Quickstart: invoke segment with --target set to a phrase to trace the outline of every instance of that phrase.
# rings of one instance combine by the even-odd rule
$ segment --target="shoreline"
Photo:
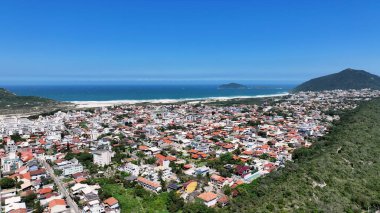
[[[220,101],[226,101],[236,99],[242,99],[261,98],[280,97],[285,96],[291,94],[287,92],[286,93],[272,94],[263,95],[245,96],[218,97],[193,98],[168,99],[157,99],[135,100],[119,100],[97,101],[65,101],[65,102],[74,104],[76,108],[80,109],[81,108],[89,108],[106,107],[127,104],[152,103],[153,104],[167,104],[183,102],[193,103],[197,103],[202,102],[204,103]]]

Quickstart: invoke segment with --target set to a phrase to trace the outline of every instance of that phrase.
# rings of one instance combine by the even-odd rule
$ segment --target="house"
[[[93,153],[93,163],[97,165],[102,166],[109,165],[111,162],[112,152],[111,152],[108,150],[98,150],[94,152]]]
[[[12,197],[16,196],[17,189],[16,188],[12,188],[10,189],[4,189],[0,190],[0,197],[3,199]]]
[[[226,178],[216,174],[212,174],[214,175],[211,175],[210,179],[213,184],[218,188],[220,189],[221,188],[225,186],[226,185],[227,185],[231,186],[233,182],[233,179],[231,178]]]
[[[250,167],[248,166],[241,165],[237,165],[235,171],[236,174],[242,177],[243,177],[248,174],[249,174],[250,170]]]
[[[63,173],[61,173],[65,176],[71,175],[76,173],[84,171],[83,170],[83,166],[80,164],[70,164],[72,165],[68,165],[64,167],[63,168]]]
[[[118,212],[120,207],[119,204],[118,200],[113,197],[111,197],[103,201],[104,205],[106,209],[109,208],[107,209],[114,210],[116,212]]]
[[[67,211],[66,207],[66,203],[64,199],[55,199],[51,201],[50,201],[48,206],[49,210],[50,213],[56,213],[65,212]]]
[[[38,169],[34,171],[31,171],[29,172],[31,177],[31,180],[35,180],[40,179],[43,177],[46,177],[46,170],[43,168],[39,169]]]
[[[168,191],[176,191],[180,189],[182,187],[176,183],[170,183],[167,187]]]
[[[42,195],[50,193],[53,191],[52,188],[41,188],[43,189],[39,189],[38,192],[39,195]]]
[[[196,175],[200,175],[204,176],[209,172],[209,168],[205,166],[201,167],[200,167],[196,169],[195,170],[194,174]]]
[[[64,163],[62,161],[62,166],[59,166],[59,169],[61,169],[63,173],[61,173],[65,176],[71,175],[74,174],[83,172],[83,166],[79,163],[77,159],[74,158],[68,162]]]
[[[276,169],[276,165],[272,163],[266,163],[268,164],[264,164],[264,170],[268,172],[271,172]]]
[[[224,195],[218,199],[217,202],[219,205],[223,207],[227,205],[229,202],[228,196]]]
[[[5,199],[4,201],[5,207],[4,209],[6,213],[15,212],[19,212],[26,213],[26,204],[23,202],[21,202],[21,197],[17,196],[18,197],[13,197]]]
[[[21,197],[19,196],[15,196],[17,197],[13,197],[5,199],[4,203],[6,204],[4,205],[8,205],[12,203],[17,203],[21,202]]]
[[[190,193],[194,192],[197,187],[198,184],[197,181],[193,180],[190,180],[188,181],[182,185],[184,191],[188,193]]]
[[[126,163],[124,167],[119,170],[121,170],[127,172],[132,175],[134,176],[138,176],[140,172],[140,167],[132,163]]]
[[[138,183],[145,188],[151,191],[155,192],[159,192],[161,189],[161,185],[159,183],[151,181],[143,177],[138,177],[137,180]]]
[[[90,213],[100,213],[105,212],[105,210],[103,206],[98,199],[93,199],[95,200],[92,200],[86,203],[88,204],[83,208],[83,212]]]
[[[4,209],[4,211],[5,213],[18,212],[26,212],[26,204],[24,203],[11,203],[7,205],[6,205]]]
[[[211,207],[216,205],[218,196],[216,196],[218,195],[212,192],[203,192],[205,193],[201,193],[198,197],[199,198],[202,200],[207,207]]]
[[[25,208],[18,208],[20,209],[15,209],[8,212],[10,213],[27,213],[27,209]]]

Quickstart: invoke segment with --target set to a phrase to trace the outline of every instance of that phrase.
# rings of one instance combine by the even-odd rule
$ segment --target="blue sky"
[[[0,2],[0,84],[51,84],[108,82],[112,83],[135,82],[183,82],[194,83],[214,81],[226,82],[231,81],[256,83],[261,82],[301,82],[310,78],[336,72],[348,67],[362,69],[380,75],[380,1],[376,0],[317,0],[313,1],[281,0],[242,1],[206,0],[166,0],[107,1],[103,0],[25,1],[12,0]]]

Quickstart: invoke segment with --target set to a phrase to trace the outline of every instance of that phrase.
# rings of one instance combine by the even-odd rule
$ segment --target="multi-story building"
[[[138,183],[146,189],[157,193],[157,192],[161,191],[161,185],[159,183],[151,181],[143,177],[138,177],[137,180]]]
[[[1,161],[1,168],[3,173],[8,173],[14,171],[18,169],[22,166],[22,162],[16,154],[15,152],[10,152],[8,156],[2,158]]]
[[[109,165],[111,162],[112,152],[111,152],[108,150],[98,150],[93,152],[93,163],[97,165],[102,166]]]

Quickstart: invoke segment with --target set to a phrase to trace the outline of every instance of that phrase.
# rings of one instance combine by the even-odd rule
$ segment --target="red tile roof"
[[[110,205],[108,206],[112,206],[118,203],[118,200],[113,197],[111,197],[109,198],[105,200],[104,199],[104,203]]]
[[[66,203],[64,199],[55,199],[49,202],[49,208],[53,208],[53,207],[58,205],[62,205],[66,206]]]
[[[52,192],[52,189],[50,188],[41,188],[43,189],[39,189],[38,192],[40,194],[46,194]]]
[[[15,209],[8,212],[9,213],[27,213],[27,209],[25,208],[21,208],[19,209]]]
[[[140,150],[145,151],[149,149],[149,147],[142,145],[141,145],[137,148]]]
[[[46,170],[43,168],[33,171],[30,172],[30,175],[33,176],[44,174],[46,173]]]
[[[87,179],[83,177],[80,177],[76,179],[75,180],[76,183],[80,183],[87,180]]]
[[[138,177],[137,179],[138,181],[151,186],[155,188],[161,187],[160,186],[160,184],[149,180],[143,177]]]
[[[216,194],[212,192],[205,192],[201,194],[197,197],[199,198],[207,202],[208,202],[217,198],[217,194]]]

